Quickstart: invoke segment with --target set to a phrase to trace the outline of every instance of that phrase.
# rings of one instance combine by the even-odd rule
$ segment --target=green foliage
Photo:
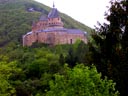
[[[11,82],[11,86],[13,86],[14,87],[16,91],[16,95],[19,96],[19,95],[24,96],[30,96],[28,95],[33,94],[34,96],[38,93],[42,94],[41,95],[45,94],[46,91],[44,90],[49,90],[49,87],[48,82],[53,78],[53,74],[59,72],[61,72],[62,68],[61,64],[59,62],[59,54],[55,54],[55,52],[53,52],[53,48],[52,48],[45,46],[46,47],[36,48],[27,48],[29,47],[23,48],[22,47],[16,48],[10,48],[5,50],[5,49],[1,49],[0,53],[4,54],[4,56],[0,56],[2,57],[0,59],[4,61],[4,60],[9,62],[12,61],[17,60],[17,68],[21,68],[21,71],[12,72],[14,73],[10,76],[9,81]],[[3,71],[4,72],[7,70]],[[4,52],[2,51],[4,50]],[[6,56],[8,57],[5,57]]]
[[[106,19],[111,23],[107,24],[102,24],[104,25],[99,24],[99,28],[96,28],[96,31],[94,35],[92,36],[95,42],[96,43],[90,44],[90,49],[92,53],[92,58],[93,64],[95,64],[99,72],[100,72],[104,75],[102,76],[107,76],[115,81],[117,84],[116,88],[118,89],[121,95],[121,96],[125,96],[128,95],[128,87],[127,89],[128,83],[127,84],[128,76],[127,78],[128,72],[128,53],[128,49],[127,51],[128,45],[128,7],[128,0],[114,0],[116,1],[111,1],[111,7],[109,8],[109,12],[104,15],[106,15]]]
[[[15,90],[8,81],[8,80],[4,78],[6,77],[1,74],[0,75],[0,96],[12,96],[10,95],[15,94]]]
[[[101,75],[99,74],[98,73],[95,67],[89,68],[90,67],[86,67],[83,65],[78,65],[76,66],[72,69],[68,68],[70,67],[65,66],[65,73],[64,75],[56,74],[55,75],[55,80],[50,81],[50,91],[48,91],[46,96],[118,96],[118,92],[116,92],[114,86],[116,85],[111,81],[113,80],[107,80],[107,78],[106,77],[103,81],[103,79],[101,79]]]
[[[77,76],[83,76],[82,73],[78,72],[77,71],[86,69],[83,65],[79,65],[79,63],[76,68],[73,67],[79,62],[85,63],[83,64],[86,65],[91,66],[84,61],[89,61],[85,59],[88,55],[88,46],[82,42],[80,41],[76,42],[76,44],[68,45],[61,45],[53,46],[51,47],[42,45],[31,47],[23,47],[14,45],[10,47],[8,45],[6,49],[1,48],[0,51],[0,57],[1,63],[0,63],[2,68],[0,69],[0,73],[4,78],[1,79],[1,82],[5,82],[5,84],[0,86],[4,86],[7,88],[3,88],[5,89],[4,93],[7,93],[6,89],[7,90],[11,90],[7,92],[12,95],[13,94],[17,96],[31,96],[29,95],[38,96],[46,96],[46,94],[50,89],[50,87],[49,82],[55,80],[54,74],[60,74],[63,76],[68,76],[68,72],[72,74],[69,75],[74,74],[73,77],[71,75],[71,79],[76,80],[74,79],[79,78]],[[74,66],[72,66],[72,68],[64,67],[64,65],[66,62],[68,55],[69,57],[69,51],[71,47],[73,50],[74,57],[77,57],[78,59],[76,61]],[[91,76],[94,80],[93,75],[92,75],[87,74],[89,76],[87,81],[91,83],[93,80],[91,82]],[[93,73],[93,70],[95,74],[95,68],[89,69],[91,68],[87,67],[90,71],[92,71],[90,74],[94,74]],[[83,83],[84,83],[83,80],[86,76],[84,77],[80,77],[78,80]],[[68,58],[68,60],[72,61],[72,58]],[[86,89],[91,85],[86,85]],[[80,87],[82,89],[78,89],[82,91],[85,89]],[[102,87],[106,87],[104,84]],[[82,57],[80,58],[78,58],[78,56]],[[77,80],[76,83],[79,83]],[[74,83],[72,86],[75,86]],[[111,82],[109,82],[110,84],[111,86]],[[106,85],[109,83],[105,83]],[[9,86],[6,87],[7,84]],[[69,66],[71,65],[69,64],[68,64]],[[77,70],[76,71],[72,71],[75,70]],[[101,76],[99,75],[98,75],[99,77]],[[70,76],[68,77],[69,79],[70,77]],[[71,86],[69,87],[70,89],[71,87]],[[98,82],[97,85],[98,87]]]
[[[0,96],[13,96],[11,95],[15,96],[15,92],[16,92],[15,88],[11,85],[10,80],[9,80],[12,75],[18,73],[16,72],[22,71],[18,68],[16,68],[16,62],[12,62],[8,63],[5,61],[1,62],[0,63],[0,67],[1,65],[0,72]]]
[[[74,67],[77,63],[84,63],[86,65],[92,65],[88,62],[90,62],[89,59],[90,61],[89,57],[90,59],[89,47],[87,46],[88,45],[83,42],[84,41],[79,41],[79,39],[76,43],[69,47],[71,48],[68,49],[68,53],[65,58],[65,62],[69,64],[70,67]]]

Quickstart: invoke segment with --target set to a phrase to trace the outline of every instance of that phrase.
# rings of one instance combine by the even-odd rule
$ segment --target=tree
[[[79,40],[74,43],[76,44],[71,45],[68,51],[68,53],[65,57],[65,62],[69,64],[70,67],[74,67],[77,63],[82,63],[87,64],[88,60],[86,59],[90,57],[88,56],[89,52],[89,49],[87,45],[87,43],[86,45],[83,41]]]
[[[10,96],[14,94],[15,94],[15,90],[8,81],[5,77],[4,75],[0,74],[0,96]]]
[[[65,73],[64,75],[56,74],[55,75],[55,80],[50,81],[50,89],[47,93],[46,96],[118,96],[118,92],[116,91],[115,90],[114,85],[115,87],[115,82],[114,84],[112,80],[107,80],[107,78],[106,77],[103,81],[103,79],[101,79],[101,74],[99,74],[94,66],[91,68],[83,66],[85,65],[79,64],[81,65],[77,65],[72,69],[66,66],[65,67]]]
[[[128,49],[128,42],[127,44],[128,38],[128,0],[114,0],[116,1],[111,1],[111,7],[109,8],[109,12],[105,14],[106,18],[109,22],[109,24],[104,23],[103,25],[99,24],[100,28],[96,28],[96,32],[92,36],[95,42],[95,45],[91,45],[90,48],[90,49],[92,52],[93,64],[95,64],[99,72],[102,72],[103,76],[107,76],[115,81],[116,81],[117,85],[116,87],[119,91],[121,94],[121,96],[125,96],[128,95],[128,91],[127,93],[128,87],[128,81],[127,83],[128,77],[127,78],[128,72],[128,52],[127,47]]]
[[[88,44],[86,44],[82,41],[80,41],[77,46],[75,50],[75,54],[77,59],[77,63],[82,63],[87,64],[88,60],[87,61],[88,55],[87,57],[89,50],[88,52],[89,49],[87,45]],[[74,43],[74,45],[75,45],[75,44]]]
[[[70,67],[74,67],[76,65],[77,61],[77,56],[75,55],[75,51],[73,47],[71,46],[69,50],[68,49],[68,53],[66,57],[65,58],[65,62],[69,64]]]
[[[9,80],[12,74],[17,72],[21,70],[17,68],[16,67],[16,62],[12,62],[8,63],[4,61],[2,62],[1,60],[0,64],[1,68],[0,69],[0,96],[15,96],[15,92],[16,92],[15,88],[11,85],[10,80]]]
[[[60,54],[59,59],[59,63],[62,65],[64,65],[65,61],[65,59],[63,55],[64,54]]]

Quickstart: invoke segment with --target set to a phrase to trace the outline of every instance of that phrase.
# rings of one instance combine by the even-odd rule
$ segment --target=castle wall
[[[56,31],[58,32],[51,31],[53,32],[39,32],[35,34],[32,34],[34,33],[24,36],[26,38],[23,38],[23,45],[31,46],[32,44],[32,43],[36,42],[49,44],[53,45],[62,44],[71,44],[75,43],[78,39],[83,41],[83,42],[87,43],[87,40],[84,34],[70,34],[65,32],[59,31],[61,32]]]
[[[46,39],[47,35],[46,32],[42,32],[38,33],[37,39],[38,37],[37,41],[41,43],[45,43],[47,38]]]
[[[87,43],[87,39],[86,41],[84,34],[67,34],[67,42],[68,40],[67,44],[71,44],[75,43],[78,39],[83,41],[83,42]]]
[[[67,34],[65,32],[59,31],[61,32],[54,32],[56,33],[55,38],[56,36],[55,41],[55,45],[60,44],[67,44]]]
[[[35,33],[30,33],[32,34],[27,34],[23,36],[23,46],[27,46],[25,45],[30,46],[33,44],[33,43],[37,41],[37,37]]]
[[[25,38],[25,43],[24,44],[28,46],[31,46],[32,44],[32,40],[31,42],[32,36],[30,35],[26,35]]]

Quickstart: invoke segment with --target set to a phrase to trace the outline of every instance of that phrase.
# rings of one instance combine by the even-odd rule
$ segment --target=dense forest
[[[105,18],[110,23],[106,24],[107,23],[101,24],[99,23],[93,32],[92,29],[76,21],[64,14],[60,14],[64,23],[64,26],[68,28],[78,28],[84,30],[88,32],[89,38],[91,35],[91,39],[92,40],[88,39],[88,45],[79,40],[73,44],[69,45],[68,44],[62,45],[50,46],[46,44],[42,44],[36,43],[29,47],[22,47],[22,35],[27,32],[31,30],[31,26],[32,22],[38,20],[41,14],[46,14],[49,12],[50,8],[42,4],[36,2],[32,0],[0,0],[0,96],[127,96],[128,94],[128,60],[128,0],[115,0],[110,2],[111,6],[105,14]],[[30,8],[34,8],[34,11],[30,12]]]
[[[108,80],[106,76],[105,79],[101,79],[101,74],[97,72],[96,67],[93,65],[89,65],[89,61],[90,59],[87,45],[80,41],[77,41],[75,44],[71,45],[61,45],[53,46],[49,47],[49,45],[41,44],[34,44],[33,46],[29,47],[9,47],[5,49],[1,48],[0,53],[0,67],[1,65],[0,72],[0,77],[1,75],[0,82],[0,95],[3,96],[32,96],[30,95],[37,96],[81,96],[83,93],[83,96],[94,96],[94,94],[97,96],[103,96],[101,95],[112,96],[118,96],[119,92],[114,89],[115,84],[112,80]]]

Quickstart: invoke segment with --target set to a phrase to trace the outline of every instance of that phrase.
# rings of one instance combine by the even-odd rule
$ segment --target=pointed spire
[[[53,9],[55,7],[54,0],[53,2]]]

